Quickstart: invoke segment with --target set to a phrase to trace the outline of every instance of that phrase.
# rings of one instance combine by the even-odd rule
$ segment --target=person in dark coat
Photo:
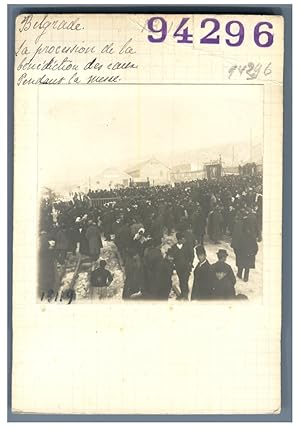
[[[131,242],[130,232],[130,228],[129,227],[126,223],[122,221],[121,225],[115,237],[115,243],[118,249],[123,260],[125,260],[127,252]]]
[[[118,217],[115,221],[112,226],[112,233],[114,234],[115,238],[117,237],[119,232],[122,225],[122,218],[120,217]]]
[[[163,216],[160,214],[159,214],[155,217],[154,218],[151,227],[151,235],[154,239],[155,238],[161,239],[163,236],[163,229],[164,231],[163,222]]]
[[[248,210],[248,213],[246,217],[245,218],[244,222],[246,230],[256,239],[257,238],[261,235],[260,234],[258,226],[257,218],[255,210],[252,208]]]
[[[249,273],[251,268],[255,268],[255,263],[256,255],[258,251],[258,247],[256,239],[253,235],[253,231],[251,230],[245,225],[242,232],[242,236],[240,246],[236,251],[236,263],[238,270],[237,276],[241,279],[243,278],[244,282],[248,282],[249,278]]]
[[[172,277],[174,269],[174,259],[169,250],[164,257],[160,262],[158,269],[159,274],[158,279],[158,287],[156,293],[156,299],[161,300],[168,300],[172,286]]]
[[[175,223],[175,219],[172,208],[171,206],[168,206],[165,212],[164,223],[167,230],[167,234],[169,235],[171,234],[173,229],[174,229]]]
[[[89,221],[87,230],[86,231],[85,235],[88,241],[89,252],[89,256],[91,257],[93,261],[95,261],[99,258],[100,254],[100,250],[103,246],[102,244],[101,235],[100,231],[95,222],[91,221]]]
[[[158,299],[158,293],[161,280],[160,281],[161,272],[160,274],[163,258],[160,247],[161,243],[160,239],[151,239],[149,245],[145,250],[144,255],[144,270],[145,282],[144,289],[143,293],[146,298],[153,299]]]
[[[76,222],[71,224],[68,230],[69,249],[72,253],[74,255],[76,254],[77,244],[80,240],[79,224],[79,220]]]
[[[215,244],[219,243],[219,242],[222,237],[222,233],[223,219],[219,206],[215,206],[217,207],[211,211],[208,216],[208,227],[207,225],[208,234],[210,238]]]
[[[212,274],[213,299],[221,299],[226,300],[235,299],[236,295],[234,287],[236,283],[236,279],[231,266],[226,263],[226,261],[228,254],[225,249],[220,249],[217,254],[218,261],[211,266]]]
[[[234,226],[236,212],[235,214],[235,208],[234,210],[233,206],[229,206],[228,211],[227,218],[227,222],[228,228],[230,235],[232,235]]]
[[[39,241],[39,251],[38,255],[39,259],[38,276],[38,280],[39,294],[41,298],[43,293],[45,294],[49,290],[54,290],[57,276],[56,275],[56,267],[54,255],[54,251],[51,247],[49,243],[49,239],[48,235],[45,231],[41,231]]]
[[[196,243],[196,239],[190,226],[188,225],[186,229],[182,231],[184,238],[186,247],[189,248],[189,253],[191,256],[191,257],[193,261],[194,255],[194,248]],[[192,257],[193,255],[193,259]]]
[[[239,210],[236,214],[234,221],[232,234],[231,247],[233,248],[236,258],[236,265],[238,268],[238,255],[240,254],[240,250],[242,246],[243,238],[243,222],[242,215],[240,211]]]
[[[79,247],[79,251],[81,255],[88,255],[89,253],[89,247],[88,240],[86,236],[87,226],[87,222],[86,217],[85,215],[81,221],[79,228],[79,243],[80,243]]]
[[[211,267],[206,257],[206,253],[205,249],[202,245],[198,245],[195,249],[197,257],[199,262],[194,271],[194,279],[191,297],[191,300],[208,300],[212,299],[213,293],[213,283]]]
[[[55,241],[55,245],[57,260],[61,265],[65,264],[67,253],[69,246],[68,236],[66,228],[64,224],[62,224],[58,229],[56,233]]]
[[[99,267],[95,270],[91,272],[91,283],[92,287],[106,287],[110,285],[113,279],[113,276],[109,270],[105,269],[106,265],[106,261],[104,260],[100,260]]]
[[[177,231],[176,235],[177,243],[171,247],[170,252],[174,259],[174,263],[175,267],[179,280],[179,284],[181,292],[180,296],[176,298],[179,300],[187,300],[189,291],[188,284],[190,274],[194,257],[194,253],[190,246],[186,245],[183,233]]]
[[[144,268],[141,259],[139,255],[133,248],[129,248],[128,253],[125,264],[125,280],[122,297],[124,300],[128,299],[133,295],[140,292],[142,295],[144,290]]]
[[[141,258],[143,258],[145,249],[148,244],[147,245],[148,239],[149,238],[145,236],[145,229],[142,227],[141,227],[130,242],[130,248],[134,249],[136,253],[138,253],[139,254]]]
[[[193,213],[192,218],[192,226],[193,232],[197,242],[201,244],[203,244],[203,239],[205,231],[205,227],[206,221],[205,216],[203,210],[199,207],[196,212]]]

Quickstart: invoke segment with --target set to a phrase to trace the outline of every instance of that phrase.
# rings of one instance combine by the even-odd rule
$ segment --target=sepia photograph
[[[262,245],[263,241],[263,85],[175,85],[168,86],[152,85],[95,86],[74,88],[64,86],[58,93],[55,88],[40,86],[38,94],[38,184],[40,197],[37,301],[55,304],[64,303],[85,303],[96,304],[109,301],[212,301],[245,300],[252,302],[261,302],[264,290]]]
[[[105,418],[116,415],[139,418],[148,414],[191,417],[260,414],[279,415],[282,407],[281,354],[282,293],[283,223],[283,91],[284,21],[282,16],[271,14],[194,13],[182,7],[181,12],[169,13],[150,10],[146,13],[31,13],[24,11],[14,19],[13,229],[12,304],[12,410],[17,414],[96,415]]]

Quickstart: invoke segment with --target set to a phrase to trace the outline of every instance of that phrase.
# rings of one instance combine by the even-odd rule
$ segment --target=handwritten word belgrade
[[[46,34],[48,30],[67,31],[80,31],[85,29],[81,24],[79,18],[66,18],[62,19],[62,18],[49,19],[47,14],[43,16],[39,15],[35,17],[32,15],[24,15],[19,28],[19,32],[26,32],[29,30],[35,30],[39,33],[35,41],[38,42],[42,36]]]
[[[241,46],[244,41],[246,32],[244,24],[238,20],[229,20],[226,24],[224,29],[221,28],[221,22],[217,19],[212,17],[203,19],[199,22],[201,36],[199,40],[199,44],[219,45],[224,38],[226,45],[233,47]],[[162,17],[156,16],[149,19],[146,24],[146,29],[148,32],[148,41],[152,43],[159,43],[164,42],[170,32],[173,23],[168,26],[167,20]],[[254,44],[259,47],[264,48],[270,47],[274,41],[273,24],[267,21],[259,21],[251,31]],[[189,16],[181,19],[172,37],[179,43],[194,43],[194,36],[189,29]]]

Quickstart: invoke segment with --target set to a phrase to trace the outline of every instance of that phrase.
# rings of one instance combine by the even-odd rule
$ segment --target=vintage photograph
[[[13,168],[13,326],[12,409],[21,414],[39,414],[100,416],[104,420],[115,415],[140,418],[163,414],[166,418],[220,416],[279,415],[282,402],[281,360],[282,312],[286,291],[282,286],[283,250],[282,196],[287,195],[283,186],[283,90],[284,18],[271,13],[224,14],[191,13],[183,6],[180,13],[140,13],[54,13],[23,14],[15,18]]]
[[[37,292],[37,302],[56,304],[86,303],[95,304],[110,301],[197,301],[201,302],[242,300],[252,302],[261,302],[263,295],[263,148],[264,142],[263,85],[192,85],[128,85],[97,86],[65,87],[38,86],[38,191],[40,196]]]

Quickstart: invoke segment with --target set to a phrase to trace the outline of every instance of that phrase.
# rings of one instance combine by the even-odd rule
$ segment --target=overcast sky
[[[201,148],[213,145],[242,144],[249,145],[251,130],[254,145],[262,144],[263,129],[262,86],[126,86],[100,85],[98,86],[59,86],[39,87],[39,182],[43,185],[54,186],[60,184],[74,184],[99,173],[106,167],[124,164],[124,160],[138,161],[152,155],[159,157],[163,152],[167,157],[172,167],[172,156],[186,150]]]

